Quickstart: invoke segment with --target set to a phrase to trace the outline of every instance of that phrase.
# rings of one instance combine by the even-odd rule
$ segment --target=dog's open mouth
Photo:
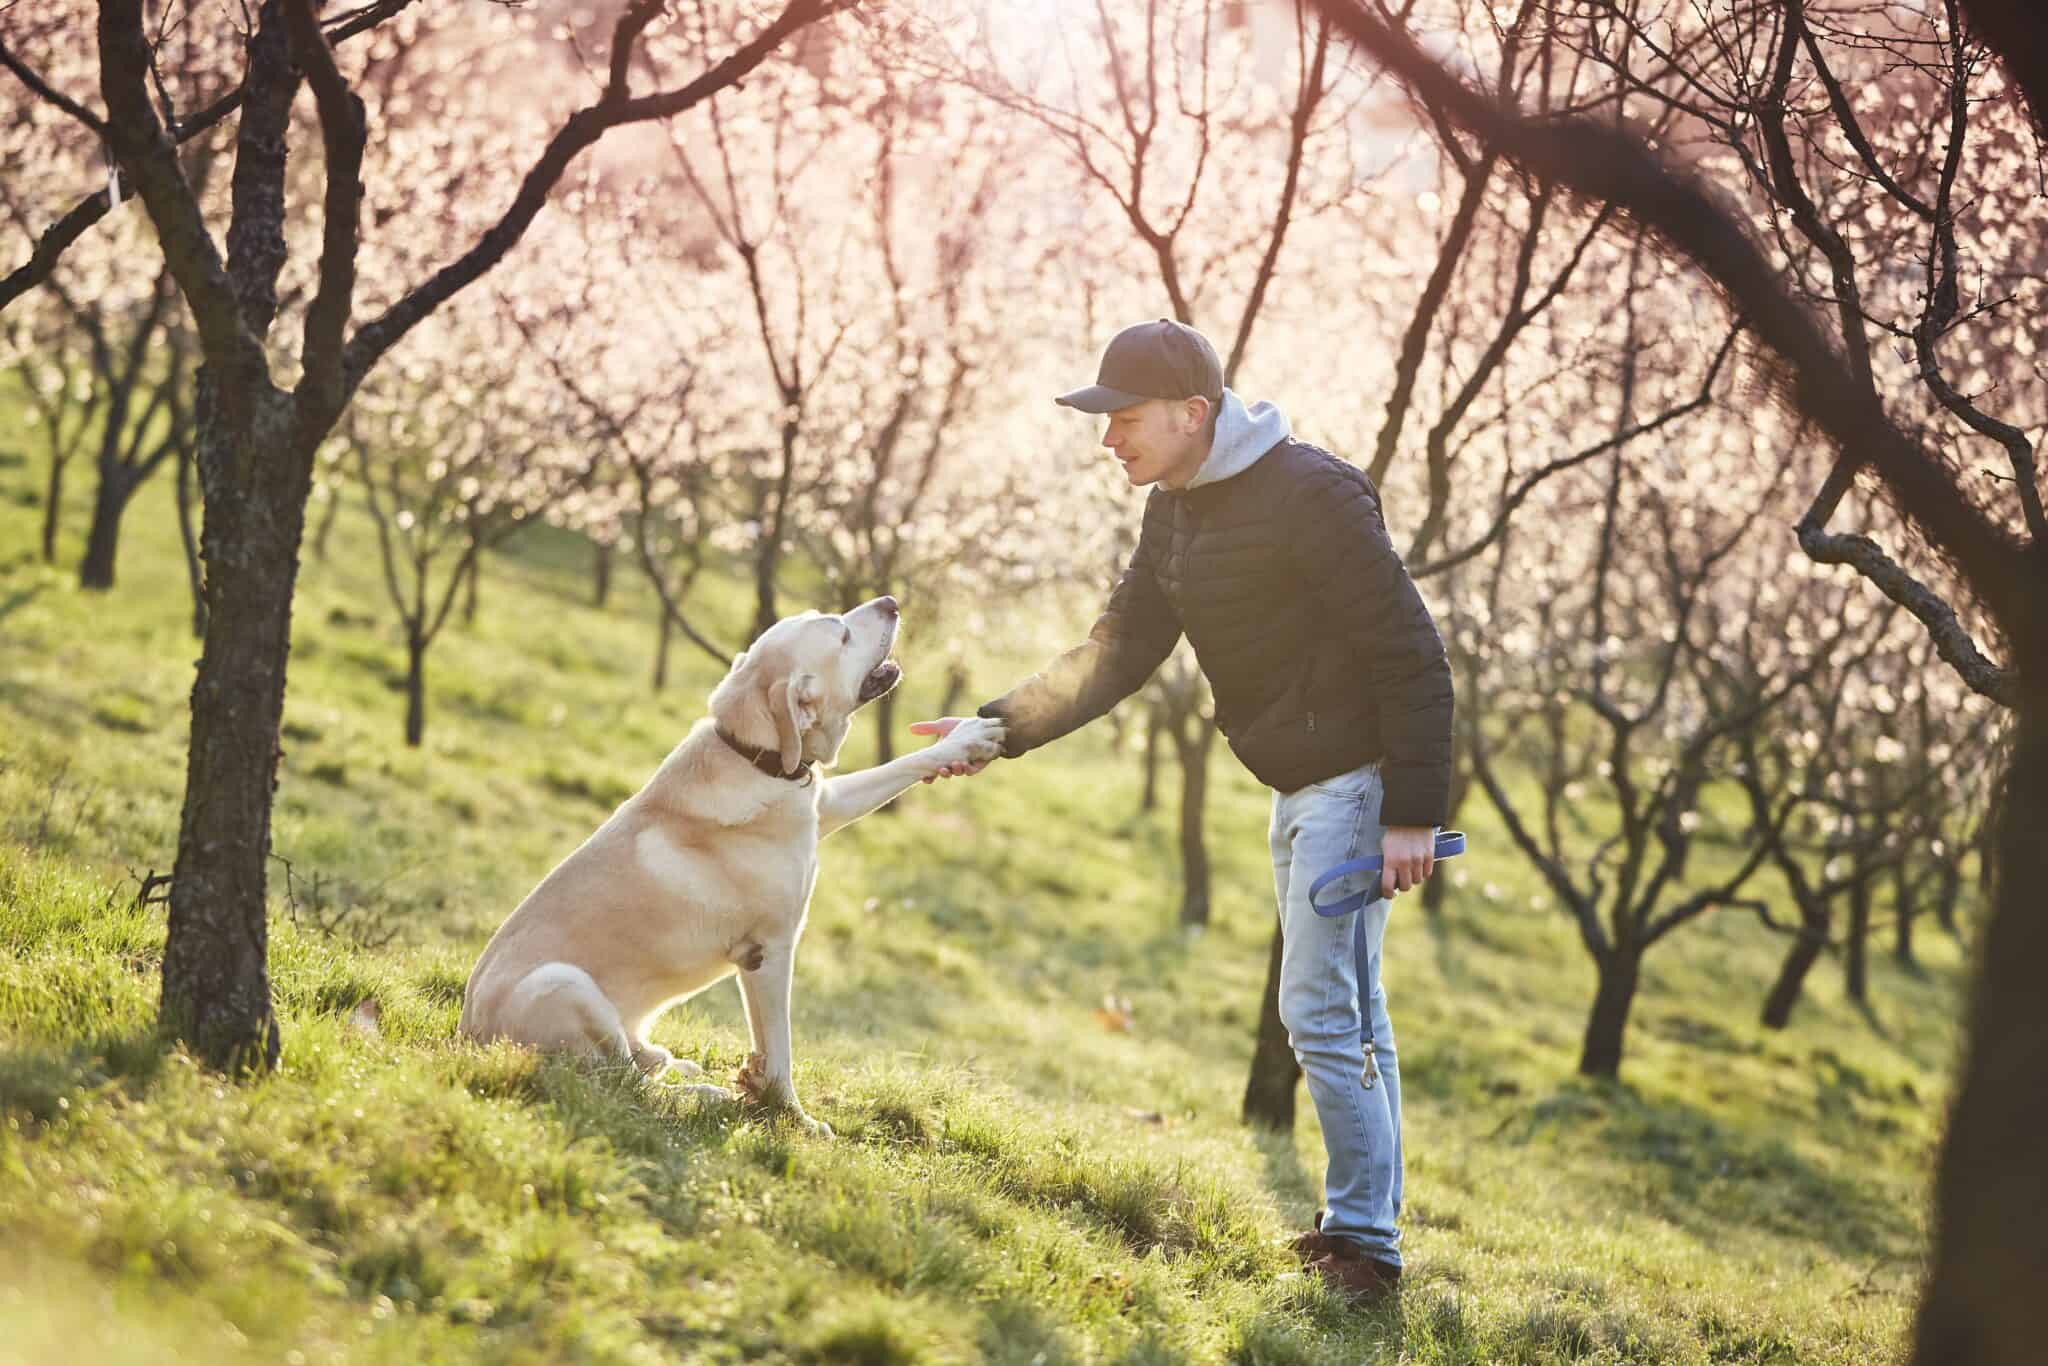
[[[864,703],[877,699],[894,689],[902,679],[902,668],[892,659],[886,659],[865,677],[859,690],[858,701]]]

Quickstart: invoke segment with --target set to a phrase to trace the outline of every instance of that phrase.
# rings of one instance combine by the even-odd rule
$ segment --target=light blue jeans
[[[1403,1196],[1399,1079],[1394,1037],[1380,980],[1381,946],[1391,902],[1382,897],[1342,917],[1320,917],[1309,906],[1309,888],[1315,878],[1337,864],[1380,851],[1382,788],[1378,765],[1368,765],[1337,777],[1274,797],[1270,834],[1283,945],[1278,1007],[1319,1117],[1326,1149],[1324,1233],[1352,1238],[1374,1259],[1400,1265],[1398,1219]],[[1325,904],[1378,883],[1379,872],[1349,876],[1323,891]]]

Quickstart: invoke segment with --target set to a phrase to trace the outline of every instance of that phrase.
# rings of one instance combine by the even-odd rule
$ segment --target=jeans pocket
[[[1375,792],[1380,781],[1379,764],[1375,762],[1322,781],[1310,784],[1309,789],[1325,795],[1347,800],[1364,800]]]

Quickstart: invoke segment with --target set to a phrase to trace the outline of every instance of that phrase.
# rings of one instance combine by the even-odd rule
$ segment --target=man
[[[1374,487],[1360,470],[1292,437],[1280,410],[1226,391],[1214,347],[1195,329],[1163,319],[1124,329],[1104,351],[1096,384],[1058,397],[1060,405],[1109,417],[1104,442],[1135,487],[1152,486],[1137,548],[1087,641],[978,713],[1006,722],[1005,757],[1017,757],[1094,719],[1141,686],[1186,633],[1213,688],[1219,725],[1239,759],[1274,792],[1270,838],[1284,945],[1279,1008],[1321,1121],[1328,1157],[1323,1214],[1293,1244],[1315,1272],[1345,1294],[1369,1302],[1398,1287],[1402,1172],[1398,1067],[1380,979],[1381,942],[1391,901],[1432,874],[1435,828],[1446,816],[1451,744],[1452,680],[1439,633],[1390,542]],[[1381,897],[1355,913],[1327,919],[1310,909],[1309,884],[1325,869],[1375,851],[1385,855]],[[917,733],[947,733],[958,717],[912,726]]]

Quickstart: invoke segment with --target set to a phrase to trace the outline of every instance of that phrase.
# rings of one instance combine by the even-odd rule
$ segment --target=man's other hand
[[[914,722],[909,727],[910,734],[927,735],[944,738],[966,718],[956,717],[946,717],[934,720]],[[940,777],[971,776],[978,773],[987,766],[987,761],[949,764],[933,777],[926,777],[920,781],[928,784]]]
[[[1383,834],[1382,853],[1384,858],[1383,893],[1389,897],[1410,890],[1432,875],[1435,862],[1435,830],[1430,827],[1404,827],[1388,827]]]

